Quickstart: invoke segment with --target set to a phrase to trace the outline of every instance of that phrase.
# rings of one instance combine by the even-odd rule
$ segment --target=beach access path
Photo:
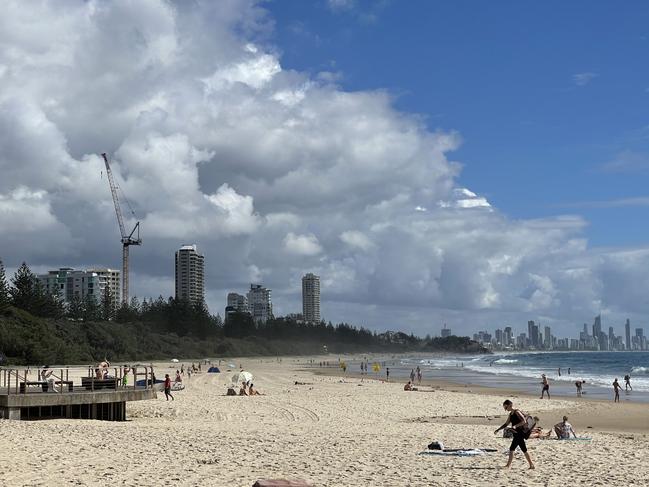
[[[510,441],[492,432],[503,423],[502,394],[487,390],[461,390],[453,385],[424,388],[430,392],[405,392],[402,382],[389,383],[364,378],[317,375],[305,369],[307,358],[296,358],[227,360],[253,373],[255,386],[265,396],[245,397],[224,396],[232,375],[240,369],[214,374],[201,373],[185,379],[186,389],[174,393],[175,401],[166,401],[161,393],[158,399],[127,404],[127,422],[107,422],[86,420],[2,421],[0,441],[0,485],[22,486],[26,485],[229,486],[250,487],[257,478],[302,478],[324,487],[366,486],[479,485],[649,485],[649,466],[645,457],[649,447],[649,414],[635,418],[637,405],[601,403],[560,399],[549,401],[531,397],[508,397],[525,412],[540,415],[546,430],[567,412],[577,432],[591,437],[592,441],[529,440],[528,447],[538,469],[529,472],[521,454],[517,454],[511,471],[502,470]],[[435,439],[449,448],[495,448],[499,452],[477,457],[433,457],[416,455]],[[613,415],[637,422],[633,432],[608,431],[597,424],[587,430],[579,417],[597,418]],[[156,375],[175,372],[176,364],[157,364]]]

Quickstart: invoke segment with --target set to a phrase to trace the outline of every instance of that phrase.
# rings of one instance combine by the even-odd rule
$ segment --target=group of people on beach
[[[547,394],[547,398],[550,399],[550,394],[549,390],[550,386],[548,378],[545,374],[541,374],[541,384],[542,386],[540,399],[543,399]],[[614,402],[619,402],[620,398],[619,394],[622,389],[622,387],[618,381],[618,378],[615,378],[612,384],[614,392]],[[587,381],[580,379],[575,382],[577,397],[581,397],[583,393],[583,386]],[[630,382],[631,378],[629,374],[624,375],[625,387],[625,391],[633,390]],[[559,367],[559,376],[561,376],[561,370]],[[568,370],[570,374],[570,367]]]
[[[503,407],[509,414],[505,423],[494,431],[495,434],[502,430],[506,430],[504,436],[512,438],[512,442],[509,448],[509,454],[507,463],[504,467],[510,469],[515,451],[518,447],[522,451],[531,469],[535,468],[532,460],[527,449],[526,440],[532,438],[549,439],[554,431],[556,435],[557,439],[564,440],[577,437],[574,429],[568,421],[568,417],[564,415],[561,422],[556,424],[545,434],[540,426],[538,417],[530,417],[518,409],[515,409],[511,400],[508,399],[503,402]]]

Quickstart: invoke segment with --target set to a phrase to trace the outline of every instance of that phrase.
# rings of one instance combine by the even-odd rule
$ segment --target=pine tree
[[[84,301],[83,312],[83,317],[84,321],[95,321],[99,319],[100,311],[99,306],[97,300],[94,295],[90,294],[86,294]]]
[[[12,278],[12,283],[13,287],[10,290],[11,302],[16,307],[31,312],[37,311],[41,304],[41,297],[37,288],[37,278],[31,271],[25,262],[23,262]]]
[[[37,313],[40,316],[58,319],[62,318],[65,313],[65,306],[64,301],[58,289],[56,288],[49,290],[45,290],[39,280],[36,287],[41,303],[40,308]]]
[[[83,318],[85,310],[85,303],[78,294],[75,294],[70,301],[68,305],[67,314],[68,317],[74,320],[79,320]]]
[[[104,291],[101,298],[100,315],[101,319],[105,321],[109,321],[114,317],[115,313],[115,309],[113,295],[108,285],[104,286]]]
[[[4,310],[9,307],[10,301],[10,297],[8,284],[6,280],[5,269],[2,260],[0,260],[0,312]]]

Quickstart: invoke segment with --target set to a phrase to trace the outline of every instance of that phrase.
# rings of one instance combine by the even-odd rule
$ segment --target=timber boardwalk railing
[[[102,368],[103,378],[97,378],[97,367],[66,367],[18,368],[0,367],[0,418],[15,419],[72,418],[114,420],[126,420],[125,402],[130,401],[151,399],[156,397],[156,382],[153,367],[122,367]]]

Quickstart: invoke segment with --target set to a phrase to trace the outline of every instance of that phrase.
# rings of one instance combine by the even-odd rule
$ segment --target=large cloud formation
[[[250,282],[262,282],[274,290],[275,307],[281,314],[300,310],[300,275],[310,271],[322,276],[323,314],[326,319],[346,320],[376,328],[398,328],[434,334],[445,320],[458,332],[541,319],[570,333],[601,310],[618,321],[648,313],[649,303],[640,290],[649,288],[649,250],[601,251],[589,249],[583,236],[584,220],[568,215],[542,220],[513,221],[489,205],[487,200],[460,186],[460,166],[447,157],[462,142],[456,132],[430,132],[416,115],[396,111],[387,92],[348,92],[327,81],[328,75],[312,76],[282,68],[280,56],[268,41],[274,22],[257,2],[240,0],[214,2],[120,1],[37,2],[28,5],[16,0],[3,3],[0,30],[0,254],[10,268],[25,260],[38,269],[99,264],[119,267],[121,250],[110,195],[99,152],[109,152],[118,183],[142,223],[144,246],[132,250],[132,290],[140,296],[171,295],[173,288],[173,251],[183,243],[197,243],[206,256],[207,299],[213,312],[221,311],[228,290],[244,291]]]

